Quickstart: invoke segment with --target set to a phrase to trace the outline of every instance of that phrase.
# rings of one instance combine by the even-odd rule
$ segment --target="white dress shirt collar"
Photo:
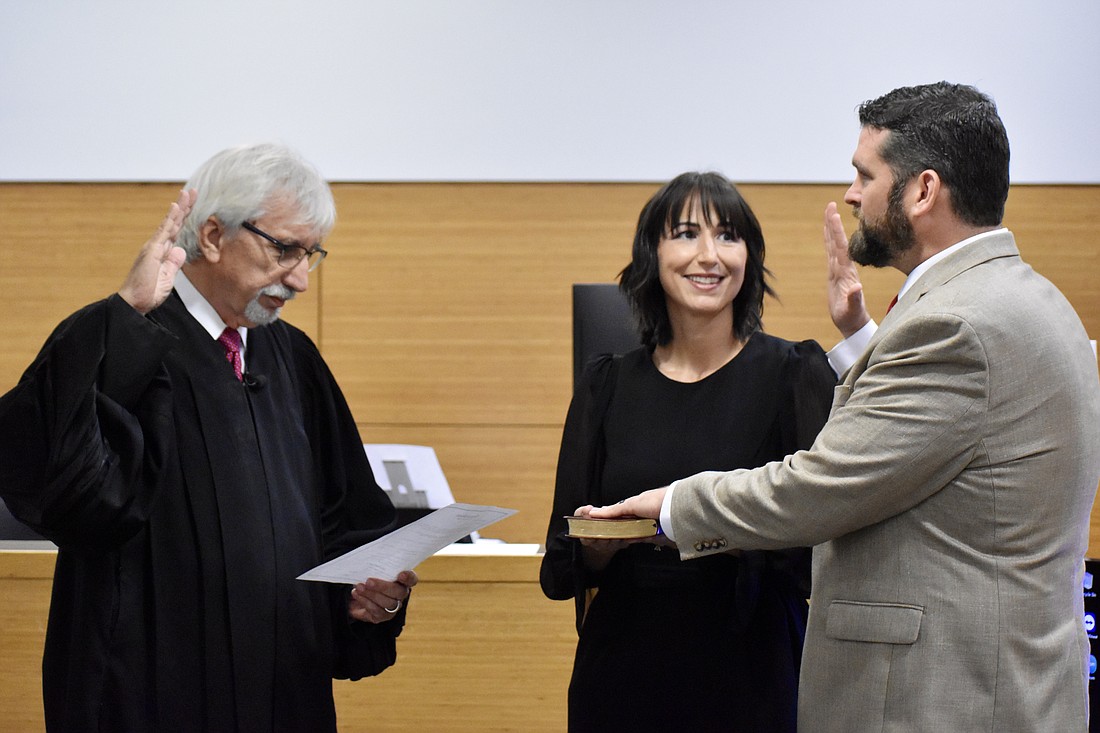
[[[225,323],[213,307],[189,280],[181,269],[177,274],[174,286],[190,315],[216,340],[227,327]],[[237,329],[242,339],[241,357],[243,363],[245,351],[247,347],[248,328],[242,327]]]
[[[916,281],[936,263],[967,246],[995,234],[1006,231],[1005,227],[994,230],[983,232],[963,240],[935,254],[922,262],[910,272],[898,293],[899,300]]]

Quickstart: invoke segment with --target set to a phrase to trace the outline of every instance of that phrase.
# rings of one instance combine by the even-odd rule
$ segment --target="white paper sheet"
[[[483,527],[515,514],[517,510],[488,506],[453,503],[341,556],[320,565],[298,576],[298,580],[353,584],[372,578],[393,581],[401,571],[414,568],[437,551]]]

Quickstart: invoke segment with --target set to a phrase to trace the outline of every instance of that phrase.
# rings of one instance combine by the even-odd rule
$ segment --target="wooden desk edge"
[[[504,555],[493,554],[489,555],[436,555],[425,560],[416,570],[422,582],[504,582],[533,583],[538,582],[542,554]],[[1,548],[0,553],[0,578],[31,580],[52,578],[57,553],[56,549],[17,549]]]

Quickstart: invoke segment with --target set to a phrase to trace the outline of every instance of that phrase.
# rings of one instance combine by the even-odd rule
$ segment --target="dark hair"
[[[678,176],[663,186],[642,209],[635,232],[631,261],[619,274],[619,286],[631,305],[642,342],[650,349],[669,343],[672,337],[664,290],[661,284],[657,252],[659,242],[683,210],[698,203],[709,226],[714,216],[746,244],[748,254],[743,284],[732,304],[734,335],[743,342],[762,327],[763,298],[765,294],[776,296],[765,279],[771,274],[764,265],[765,243],[758,220],[733,183],[720,174],[712,172],[688,172]]]
[[[1001,223],[1009,188],[1009,143],[1005,129],[992,99],[971,86],[940,82],[932,84],[896,89],[876,99],[864,102],[859,108],[860,125],[890,131],[880,153],[893,172],[895,181],[907,181],[920,172],[929,169],[936,171],[950,192],[950,199],[956,215],[966,223],[977,226],[995,226]]]

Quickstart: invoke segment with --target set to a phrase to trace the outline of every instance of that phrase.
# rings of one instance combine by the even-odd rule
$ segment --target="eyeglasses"
[[[278,264],[284,268],[291,269],[295,267],[306,257],[308,264],[308,271],[313,271],[325,259],[327,252],[319,246],[309,249],[300,245],[284,243],[261,230],[250,222],[246,221],[240,225],[245,229],[265,239],[279,251]]]

